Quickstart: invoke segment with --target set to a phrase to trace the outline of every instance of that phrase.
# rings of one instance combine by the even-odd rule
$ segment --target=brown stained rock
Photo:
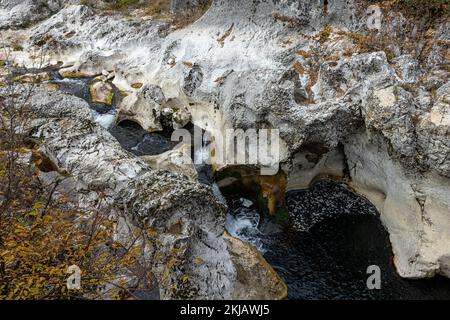
[[[50,80],[51,78],[50,74],[46,72],[42,72],[44,73],[32,74],[27,74],[16,77],[14,80],[18,82],[25,83],[37,83]]]
[[[109,106],[113,105],[114,91],[113,87],[110,83],[98,81],[98,82],[93,83],[90,87],[90,92],[91,98],[94,103],[98,103],[105,104]]]
[[[224,46],[225,40],[230,36],[232,32],[234,27],[234,23],[232,23],[230,27],[222,36],[217,39],[217,41],[219,44],[222,49]]]
[[[278,274],[269,264],[259,252],[251,245],[237,238],[233,237],[226,231],[223,236],[227,244],[236,272],[237,280],[236,279],[233,295],[233,299],[242,300],[281,300],[287,297],[288,289],[284,282]]]

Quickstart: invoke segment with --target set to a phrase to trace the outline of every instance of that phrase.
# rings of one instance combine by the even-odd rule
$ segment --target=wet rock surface
[[[120,124],[116,125],[111,128],[111,134],[118,140],[122,147],[136,155],[140,156],[147,155],[157,155],[169,151],[178,143],[171,141],[171,135],[163,134],[158,132],[152,133],[147,132],[136,123],[124,121]]]

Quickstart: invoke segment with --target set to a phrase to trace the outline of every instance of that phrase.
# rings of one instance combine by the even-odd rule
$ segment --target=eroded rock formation
[[[23,64],[33,65],[32,49],[46,49],[51,64],[62,60],[70,73],[96,75],[105,70],[115,74],[114,83],[120,90],[136,90],[136,83],[160,87],[167,101],[175,101],[178,108],[188,111],[194,124],[213,133],[222,133],[228,128],[275,128],[280,130],[283,154],[281,167],[288,175],[287,189],[304,188],[319,176],[347,177],[351,186],[375,204],[390,235],[398,272],[402,277],[419,278],[441,274],[450,277],[450,172],[449,26],[448,14],[431,18],[433,23],[380,3],[381,21],[376,30],[368,23],[367,10],[371,2],[362,0],[317,1],[270,0],[246,1],[215,0],[207,12],[194,24],[174,31],[168,23],[148,20],[136,15],[125,20],[120,14],[105,17],[87,6],[67,6],[49,18],[25,30],[9,31],[6,41],[21,37],[23,50],[14,50]],[[119,208],[152,221],[165,234],[168,249],[179,239],[183,244],[184,262],[194,254],[204,254],[212,260],[203,267],[187,266],[199,290],[193,297],[231,297],[234,272],[224,240],[220,236],[223,231],[222,209],[206,188],[172,174],[156,175],[143,161],[124,152],[109,134],[82,117],[82,112],[41,125],[37,135],[45,140],[51,157],[79,180],[88,199],[95,199],[94,188],[99,182]],[[137,100],[125,109],[134,113],[134,119],[154,120],[149,114],[161,108],[138,108],[137,98],[128,98]],[[171,235],[167,224],[183,221],[183,234]],[[0,11],[0,27],[7,28],[10,15]],[[200,276],[212,272],[214,279],[206,285]],[[202,241],[193,236],[195,230],[203,231]],[[19,17],[15,26],[22,26],[27,17]],[[158,127],[157,123],[140,123],[147,128]],[[94,164],[84,161],[94,156],[97,160]],[[204,245],[203,241],[215,248],[220,254]],[[163,297],[174,297],[170,292],[164,292]]]

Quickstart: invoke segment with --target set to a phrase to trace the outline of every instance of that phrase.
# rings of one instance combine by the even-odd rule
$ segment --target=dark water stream
[[[95,121],[109,130],[109,131],[127,151],[139,156],[146,155],[157,155],[163,153],[172,149],[178,142],[171,142],[171,132],[148,132],[143,129],[137,124],[131,121],[124,121],[119,124],[116,124],[117,107],[121,99],[119,89],[113,85],[114,93],[113,101],[111,106],[104,104],[93,102],[89,90],[90,85],[95,81],[94,78],[61,78],[57,71],[51,72],[52,80],[46,82],[58,85],[59,89],[64,92],[80,98],[86,101],[89,105],[92,111]]]
[[[179,143],[171,141],[171,136],[170,132],[154,132],[150,133],[141,128],[139,125],[131,121],[124,121],[117,125],[110,127],[110,132],[119,142],[123,148],[138,156],[149,155],[157,155],[170,150]]]
[[[364,199],[350,191],[343,185],[331,182],[323,181],[316,184],[309,190],[289,192],[285,197],[290,214],[292,224],[284,229],[268,221],[260,220],[256,206],[245,207],[239,195],[226,196],[231,210],[227,225],[230,232],[254,244],[285,281],[289,289],[289,299],[444,299],[450,299],[450,280],[442,277],[423,280],[404,280],[396,273],[392,258],[392,251],[387,232],[382,225],[375,208]],[[366,284],[367,278],[371,275],[366,273],[369,265],[378,265],[381,270],[381,290],[369,290]]]

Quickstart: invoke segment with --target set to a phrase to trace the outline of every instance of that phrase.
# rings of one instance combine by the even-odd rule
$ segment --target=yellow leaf
[[[27,216],[34,217],[35,217],[39,215],[39,212],[37,210],[33,210],[27,214],[29,215]]]
[[[38,210],[42,208],[43,207],[43,203],[39,201],[38,201],[34,204],[33,209]]]
[[[172,269],[176,262],[176,260],[177,259],[173,258],[167,262],[167,265],[168,269]]]

